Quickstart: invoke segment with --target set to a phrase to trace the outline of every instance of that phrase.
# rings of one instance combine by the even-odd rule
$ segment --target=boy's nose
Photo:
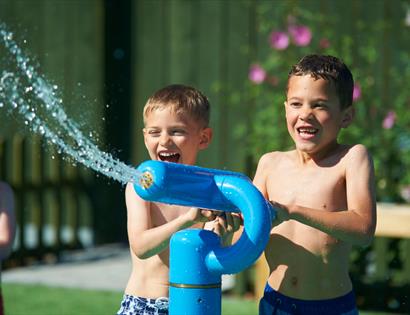
[[[312,109],[309,107],[303,107],[305,108],[301,108],[299,114],[299,118],[302,120],[308,120],[312,118]]]
[[[160,141],[159,141],[161,145],[165,145],[169,143],[170,142],[170,138],[168,134],[169,133],[162,133],[160,137]]]

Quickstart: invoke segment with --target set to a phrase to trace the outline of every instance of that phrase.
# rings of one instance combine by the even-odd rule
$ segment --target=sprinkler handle
[[[199,167],[167,162],[149,160],[142,163],[136,168],[140,176],[139,181],[134,183],[134,188],[137,194],[145,200],[178,205],[233,212],[241,212],[238,208],[222,194],[214,179],[215,176],[226,176],[237,177],[250,182],[249,178],[242,174],[234,172]]]

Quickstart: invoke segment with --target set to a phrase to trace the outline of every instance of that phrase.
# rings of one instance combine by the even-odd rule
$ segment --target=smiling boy
[[[349,255],[352,245],[367,246],[373,239],[376,222],[376,208],[374,188],[374,171],[370,155],[363,145],[346,145],[338,143],[337,139],[341,129],[349,126],[355,116],[352,104],[353,78],[347,66],[337,58],[331,56],[309,55],[293,66],[289,74],[285,105],[287,128],[296,148],[286,152],[271,152],[262,156],[259,162],[254,180],[255,184],[278,211],[265,253],[270,272],[263,297],[260,303],[260,314],[358,314],[351,281],[349,277]]]
[[[193,227],[202,228],[205,222],[212,221],[210,227],[221,237],[224,244],[229,243],[234,231],[239,228],[239,219],[228,213],[224,216],[216,216],[213,211],[145,201],[136,194],[132,182],[126,186],[127,225],[132,263],[132,270],[118,314],[168,314],[168,293],[169,285],[168,281],[169,265],[169,240],[173,233],[186,228]],[[148,99],[143,111],[144,125],[143,133],[145,145],[151,159],[191,165],[195,164],[198,152],[208,147],[212,137],[212,131],[209,126],[210,106],[207,98],[200,92],[194,88],[182,85],[170,85],[158,91]]]

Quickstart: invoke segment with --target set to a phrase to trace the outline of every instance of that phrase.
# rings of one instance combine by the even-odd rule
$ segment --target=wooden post
[[[255,278],[256,280],[254,286],[254,290],[255,299],[258,300],[262,298],[266,282],[268,278],[269,274],[269,270],[267,262],[264,254],[262,254],[256,262],[255,265]]]

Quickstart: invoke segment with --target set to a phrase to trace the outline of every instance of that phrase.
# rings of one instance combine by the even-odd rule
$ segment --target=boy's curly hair
[[[333,82],[336,89],[337,94],[339,98],[342,110],[352,105],[353,101],[353,87],[354,83],[352,74],[348,67],[344,63],[343,61],[333,56],[312,54],[304,57],[296,64],[291,69],[288,75],[288,81],[293,76],[311,75],[313,78],[317,79],[321,78],[328,81]]]

